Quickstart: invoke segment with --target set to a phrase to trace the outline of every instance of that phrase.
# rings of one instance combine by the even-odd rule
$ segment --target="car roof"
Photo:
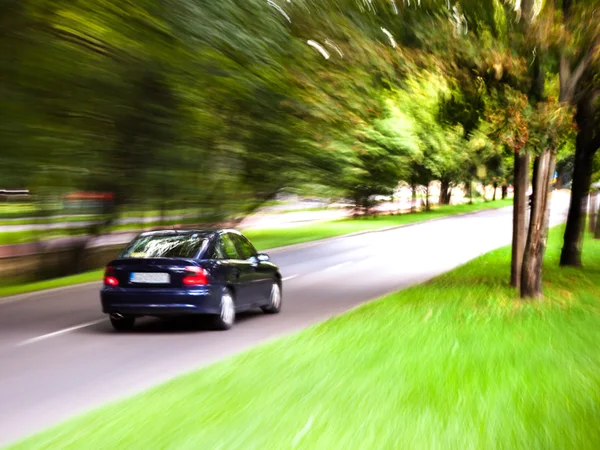
[[[242,235],[238,230],[232,229],[172,229],[170,230],[159,230],[143,232],[138,236],[164,236],[183,235],[198,234],[204,237],[211,237],[215,235],[219,235],[225,233],[232,233]]]
[[[172,229],[174,230],[160,230],[143,232],[138,236],[171,236],[182,235],[186,236],[196,234],[200,235],[204,237],[208,237],[215,234],[215,230],[190,230],[188,229],[178,230]]]

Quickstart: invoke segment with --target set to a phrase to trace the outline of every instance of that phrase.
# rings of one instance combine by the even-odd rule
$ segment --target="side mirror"
[[[265,262],[270,260],[270,257],[266,254],[260,253],[257,255],[257,259],[261,262]]]

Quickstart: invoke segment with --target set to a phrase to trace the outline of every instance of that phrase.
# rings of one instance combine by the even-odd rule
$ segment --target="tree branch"
[[[570,62],[566,56],[562,55],[560,59],[560,101],[573,104],[577,86],[581,78],[590,64],[592,60],[597,47],[600,45],[600,38],[596,38],[592,43],[588,51],[583,57],[573,72],[571,72]]]

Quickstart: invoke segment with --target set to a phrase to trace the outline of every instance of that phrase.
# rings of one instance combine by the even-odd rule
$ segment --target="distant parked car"
[[[110,262],[106,268],[103,286],[100,293],[103,312],[109,315],[111,323],[116,330],[132,329],[137,318],[144,316],[160,317],[164,316],[204,314],[211,315],[217,329],[229,329],[234,323],[236,313],[258,307],[271,315],[280,311],[282,299],[282,280],[278,266],[271,262],[266,254],[258,253],[246,237],[234,230],[205,231],[201,230],[144,232],[133,240],[117,259]]]

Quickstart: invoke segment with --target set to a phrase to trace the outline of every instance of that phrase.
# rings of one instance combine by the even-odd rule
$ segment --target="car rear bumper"
[[[220,308],[221,289],[216,286],[204,286],[199,288],[187,289],[165,289],[104,287],[100,293],[103,312],[107,314],[119,313],[124,315],[151,316],[194,314],[219,314]]]

